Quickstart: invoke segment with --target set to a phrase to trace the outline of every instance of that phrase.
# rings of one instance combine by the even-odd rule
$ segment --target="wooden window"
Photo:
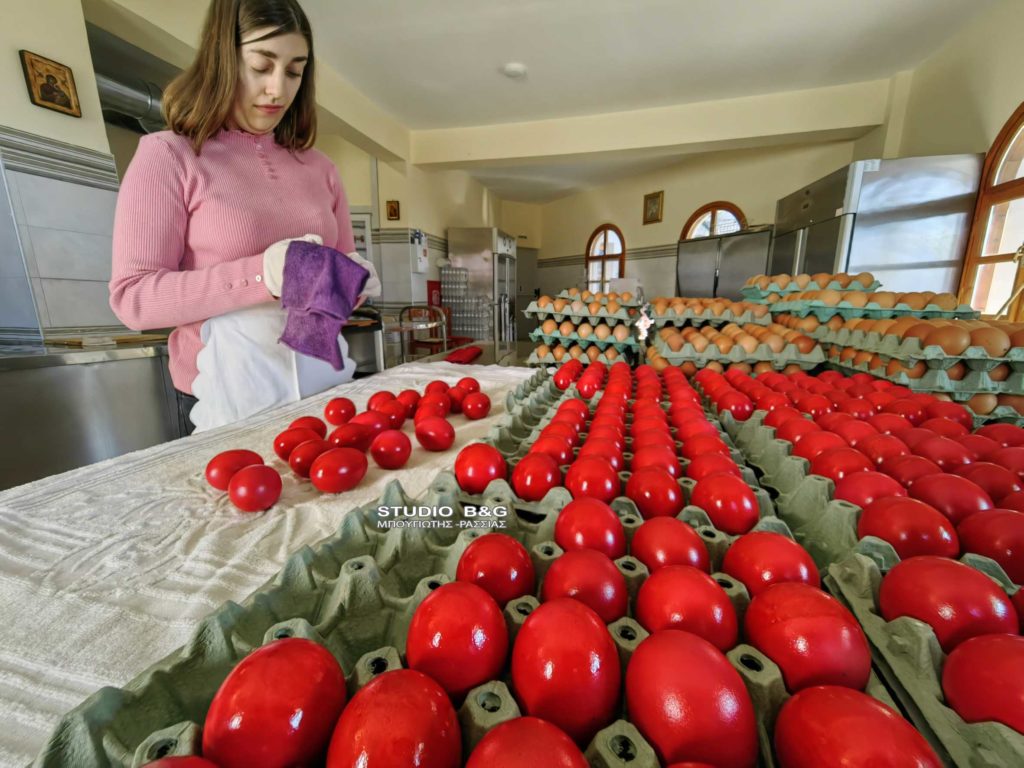
[[[969,304],[985,316],[993,317],[1005,307],[1003,315],[1012,321],[1024,320],[1024,300],[1020,297],[1024,290],[1024,270],[1017,252],[1024,244],[1024,103],[1004,126],[986,156],[959,291],[960,302]]]
[[[679,240],[684,240],[732,233],[740,231],[747,227],[747,220],[739,207],[727,201],[716,201],[705,205],[693,213],[681,231]]]
[[[611,223],[599,226],[590,237],[587,246],[585,262],[587,289],[594,293],[610,291],[610,280],[624,277],[625,253],[625,243],[621,230]]]

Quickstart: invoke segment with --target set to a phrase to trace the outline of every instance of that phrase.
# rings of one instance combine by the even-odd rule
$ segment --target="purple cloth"
[[[287,312],[285,329],[279,341],[297,352],[326,361],[336,370],[342,370],[344,363],[339,347],[338,339],[342,326],[350,316],[369,276],[368,271],[340,252],[332,248],[303,241],[292,241],[288,247],[283,273],[281,301]]]

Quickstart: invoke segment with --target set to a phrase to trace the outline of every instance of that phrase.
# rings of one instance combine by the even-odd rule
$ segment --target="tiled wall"
[[[7,187],[0,175],[0,328],[5,339],[12,341],[20,341],[34,338],[38,339],[40,335],[38,318],[32,296],[31,288],[19,241],[17,224]]]
[[[440,257],[447,255],[447,240],[428,234],[429,263],[427,272],[423,273],[413,272],[414,249],[410,241],[411,230],[407,228],[390,228],[373,231],[374,246],[380,256],[383,302],[403,304],[427,303],[427,280],[439,280],[439,270],[435,261]]]

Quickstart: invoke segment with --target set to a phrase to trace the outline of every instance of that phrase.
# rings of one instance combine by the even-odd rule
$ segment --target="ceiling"
[[[1001,0],[598,0],[302,0],[316,31],[317,55],[384,109],[412,129],[470,126],[620,111],[874,80],[915,66],[971,17]],[[499,70],[509,61],[523,62],[529,69],[525,79],[509,80]]]

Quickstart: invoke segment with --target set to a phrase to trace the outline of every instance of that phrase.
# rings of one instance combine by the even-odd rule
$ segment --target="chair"
[[[428,305],[411,305],[402,308],[399,314],[399,328],[402,362],[409,362],[410,354],[424,349],[429,355],[447,351],[450,331],[450,317],[446,310],[440,307]],[[422,338],[416,338],[417,331],[430,331],[432,335]],[[409,335],[408,348],[407,352],[406,333]]]

